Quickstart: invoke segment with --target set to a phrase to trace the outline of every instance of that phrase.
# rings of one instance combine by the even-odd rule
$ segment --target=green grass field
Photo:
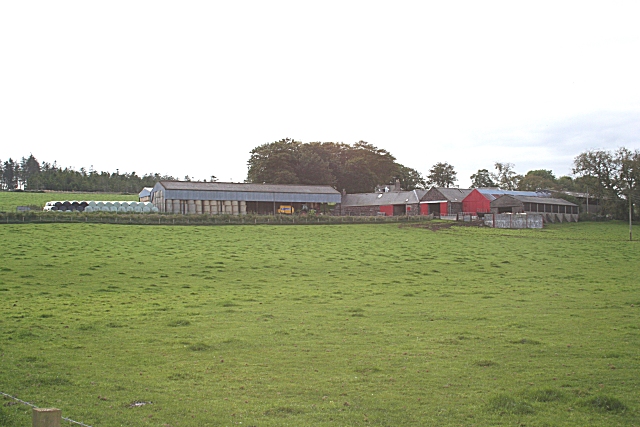
[[[49,192],[43,193],[21,192],[0,192],[0,212],[5,211],[14,212],[17,206],[37,206],[41,208],[49,201],[62,201],[66,200],[73,201],[73,200],[80,201],[84,200],[88,201],[92,200],[99,201],[138,201],[138,195],[111,193],[86,193],[64,192]]]
[[[64,416],[95,426],[481,426],[640,426],[640,243],[628,241],[628,227],[622,223],[581,223],[548,226],[543,230],[502,230],[456,227],[435,232],[421,228],[384,225],[178,227],[84,224],[0,225],[0,390],[43,407],[61,407]],[[30,426],[30,408],[0,397],[0,426]]]

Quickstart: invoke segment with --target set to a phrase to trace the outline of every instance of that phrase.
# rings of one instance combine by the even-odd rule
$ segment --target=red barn
[[[421,214],[427,215],[432,214],[437,217],[441,217],[451,215],[455,215],[460,212],[463,212],[463,207],[462,200],[470,194],[472,190],[468,189],[450,188],[444,188],[432,187],[420,200],[420,204]]]
[[[463,210],[466,213],[489,213],[491,210],[490,204],[491,200],[487,196],[483,194],[477,189],[473,189],[473,191],[466,197],[462,200]]]
[[[491,212],[491,202],[503,195],[517,196],[538,197],[546,197],[547,193],[539,193],[528,191],[502,190],[497,188],[475,188],[462,200],[462,211],[466,213],[487,213]]]

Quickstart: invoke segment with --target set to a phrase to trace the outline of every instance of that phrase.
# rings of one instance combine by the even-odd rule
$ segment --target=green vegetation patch
[[[534,408],[524,400],[515,398],[507,394],[501,394],[491,398],[487,406],[489,410],[500,413],[502,415],[526,415],[534,413]]]
[[[622,412],[627,409],[626,405],[618,398],[606,395],[598,395],[587,400],[586,405],[590,407],[599,411],[612,412]]]
[[[180,227],[95,224],[0,224],[0,390],[42,407],[59,406],[67,417],[91,425],[200,427],[205,425],[278,427],[285,425],[318,426],[449,426],[492,425],[635,426],[640,416],[637,391],[640,387],[639,269],[640,245],[628,240],[628,225],[611,222],[549,225],[542,230],[500,230],[466,227],[431,230],[394,224],[365,225]],[[30,426],[30,408],[0,397],[0,426]]]

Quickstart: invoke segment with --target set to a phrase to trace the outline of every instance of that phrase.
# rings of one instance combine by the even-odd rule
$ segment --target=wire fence
[[[29,402],[20,399],[16,397],[0,391],[0,395],[2,395],[9,398],[14,400],[20,403],[37,409],[39,407]],[[64,420],[73,424],[79,425],[85,427],[93,427],[89,425],[81,422],[76,421],[66,417],[62,417],[62,420]]]
[[[109,213],[87,213],[37,212],[32,211],[28,212],[0,212],[0,224],[33,223],[90,223],[132,225],[192,225],[202,226],[225,225],[308,225],[331,224],[416,223],[429,221],[433,218],[427,216],[354,216],[310,215],[306,216],[290,215],[255,215],[251,214],[243,215],[189,215],[150,213],[143,214]]]

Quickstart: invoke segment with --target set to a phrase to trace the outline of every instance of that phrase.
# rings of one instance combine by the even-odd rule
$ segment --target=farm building
[[[304,206],[310,209],[320,210],[329,203],[341,203],[341,193],[329,186],[291,185],[201,182],[159,181],[153,188],[151,195],[151,202],[162,212],[189,214],[225,214],[240,215],[248,213],[269,214],[275,214],[281,205],[292,206],[297,213]]]
[[[593,214],[597,214],[601,212],[602,206],[602,202],[599,197],[592,194],[579,192],[575,192],[563,191],[562,193],[575,198],[579,202],[580,210],[583,212],[587,212]]]
[[[475,188],[462,200],[462,208],[464,213],[487,213],[491,212],[490,202],[503,195],[539,197],[547,197],[549,193],[540,193],[529,191],[521,191],[503,190],[496,188]]]
[[[562,199],[546,197],[537,197],[514,195],[502,195],[491,202],[491,212],[499,214],[504,213],[541,213],[545,222],[577,222],[578,218],[579,210],[577,205]]]
[[[382,215],[387,216],[412,215],[420,215],[420,198],[427,192],[424,190],[416,190],[406,191],[396,189],[387,191],[384,190],[372,193],[368,193],[346,194],[342,195],[342,202],[339,208],[337,206],[335,212],[341,215],[354,216],[371,216]]]
[[[144,187],[142,191],[139,194],[139,201],[142,202],[150,202],[151,194],[153,187]]]
[[[452,215],[456,215],[457,213],[464,212],[463,207],[463,200],[473,191],[470,189],[432,187],[420,200],[420,208],[421,214],[426,215],[432,214],[437,217],[442,217]]]

